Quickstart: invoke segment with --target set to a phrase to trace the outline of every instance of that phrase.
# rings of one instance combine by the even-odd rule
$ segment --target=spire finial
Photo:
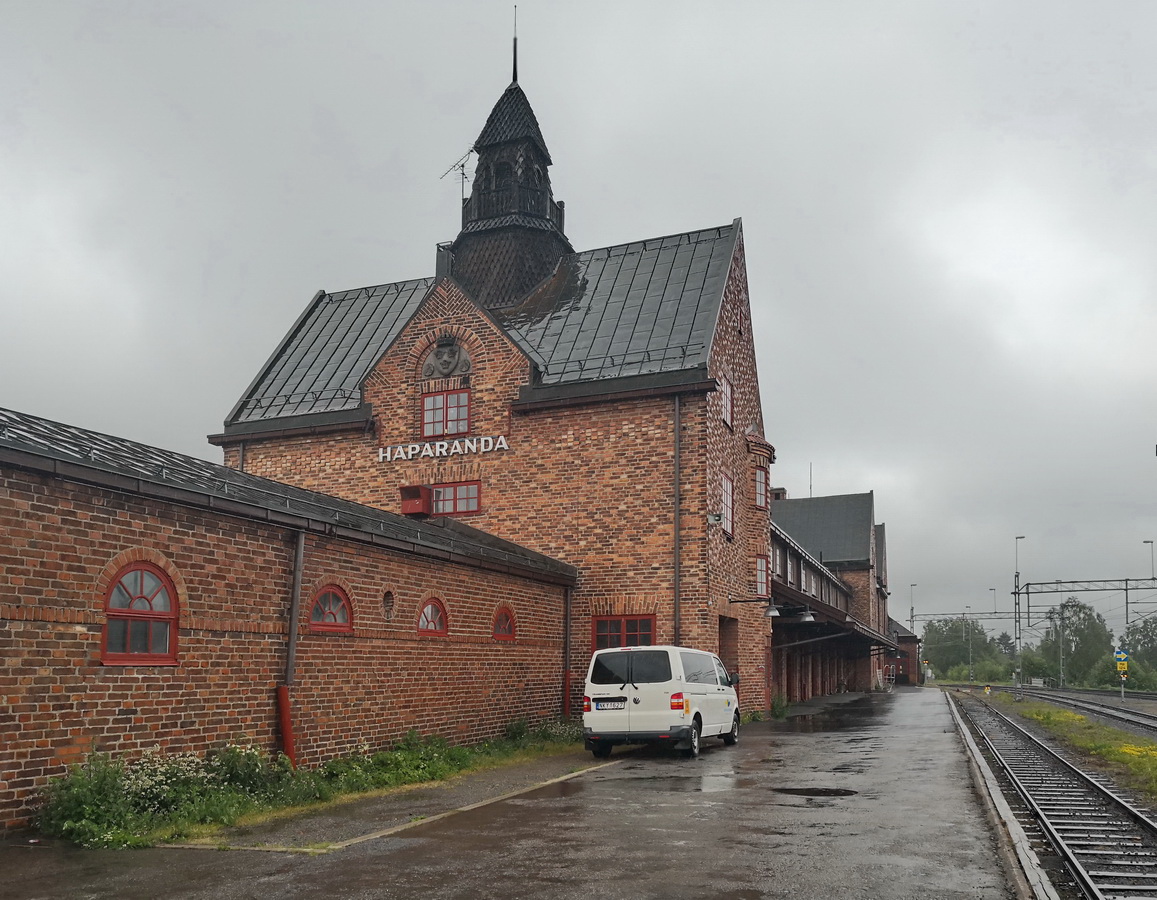
[[[517,4],[514,7],[514,24],[513,47],[513,83],[517,84],[518,80],[517,40]]]

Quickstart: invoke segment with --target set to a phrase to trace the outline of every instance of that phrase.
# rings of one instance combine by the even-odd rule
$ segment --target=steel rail
[[[966,705],[956,700],[987,748],[1021,798],[1083,892],[1090,898],[1142,900],[1157,897],[1157,823],[1136,807],[1048,747],[1021,726],[987,704],[975,703]]]

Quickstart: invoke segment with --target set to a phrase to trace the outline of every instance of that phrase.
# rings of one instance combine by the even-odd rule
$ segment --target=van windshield
[[[619,652],[601,654],[596,657],[591,673],[591,682],[596,684],[659,683],[670,681],[672,677],[669,657],[667,651],[623,651]]]

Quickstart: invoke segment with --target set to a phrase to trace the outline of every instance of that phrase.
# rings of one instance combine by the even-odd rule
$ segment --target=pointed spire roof
[[[553,164],[534,113],[525,94],[515,80],[507,88],[494,107],[474,146],[476,152],[501,144],[522,140],[532,141],[542,152],[548,165]]]

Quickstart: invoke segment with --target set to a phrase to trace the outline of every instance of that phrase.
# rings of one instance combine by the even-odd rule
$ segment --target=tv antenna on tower
[[[467,179],[466,166],[470,156],[475,150],[471,147],[453,164],[440,176],[440,181],[453,171],[458,170],[460,174],[461,186],[461,199],[465,201],[465,186]]]

